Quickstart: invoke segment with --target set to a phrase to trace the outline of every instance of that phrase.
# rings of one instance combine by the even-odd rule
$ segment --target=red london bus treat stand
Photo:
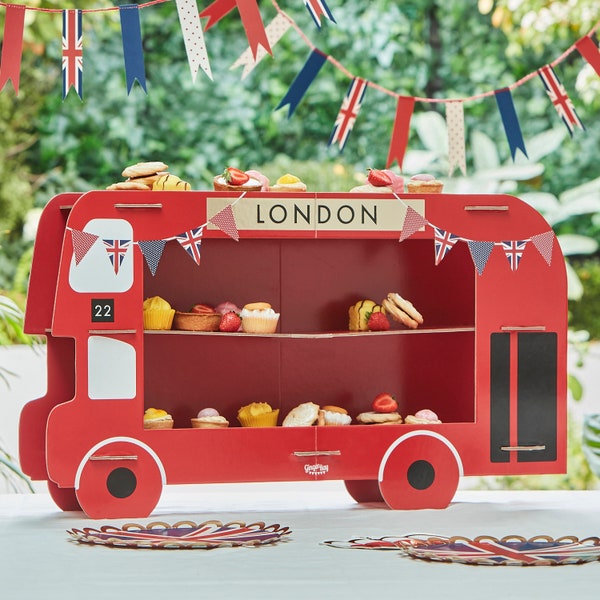
[[[451,502],[461,476],[560,473],[566,470],[566,355],[567,303],[565,266],[558,244],[545,220],[527,204],[509,195],[412,195],[305,193],[279,195],[274,193],[174,192],[95,191],[82,194],[61,194],[50,201],[42,214],[34,253],[25,323],[27,332],[48,337],[48,385],[46,395],[25,405],[20,422],[20,457],[23,470],[35,480],[47,480],[53,498],[62,510],[81,508],[92,518],[144,517],[152,513],[166,484],[342,479],[356,501],[384,500],[393,509],[444,508]],[[275,334],[172,331],[143,331],[143,299],[158,295],[183,312],[195,303],[268,301],[281,316]],[[395,394],[403,417],[426,407],[438,413],[441,424],[350,425],[344,426],[280,427],[289,410],[304,402],[344,407],[352,417],[369,410],[372,399],[383,390]],[[422,312],[425,324],[414,330],[395,325],[386,332],[348,332],[348,308],[362,298],[380,301],[389,292],[399,292]],[[266,402],[280,411],[279,426],[255,428],[237,426],[237,410],[252,402]],[[189,421],[204,407],[214,407],[231,422],[227,429],[193,429]],[[145,430],[142,416],[148,407],[163,408],[174,418],[173,430]]]

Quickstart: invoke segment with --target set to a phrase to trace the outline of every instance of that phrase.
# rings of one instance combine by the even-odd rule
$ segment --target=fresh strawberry
[[[232,167],[227,167],[223,173],[223,177],[227,183],[236,186],[242,185],[247,182],[250,178],[250,176],[244,172],[236,168]]]
[[[214,308],[206,304],[196,303],[198,304],[194,304],[190,310],[191,313],[202,314],[211,314],[215,313],[215,312]]]
[[[372,404],[373,411],[381,413],[389,413],[397,411],[398,405],[393,395],[386,392],[385,393],[381,393],[376,396]]]
[[[392,180],[388,173],[382,170],[376,169],[369,169],[367,179],[370,184],[377,187],[382,187],[391,186]]]
[[[369,317],[367,322],[367,326],[370,331],[386,331],[390,329],[390,324],[386,316],[383,312],[372,312]]]
[[[239,315],[234,312],[228,312],[223,314],[220,322],[219,330],[223,332],[237,332],[241,324],[241,319]]]

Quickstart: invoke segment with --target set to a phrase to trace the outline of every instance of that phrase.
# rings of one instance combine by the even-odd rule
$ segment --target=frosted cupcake
[[[277,180],[275,184],[271,188],[270,186],[270,191],[275,192],[306,192],[307,186],[299,178],[293,175],[289,174],[285,174]]]
[[[263,302],[256,302],[254,303],[246,304],[243,308],[240,314],[242,321],[242,331],[249,333],[275,333],[280,315],[274,311],[269,303]]]
[[[279,412],[279,409],[273,410],[271,406],[267,403],[258,402],[254,402],[250,404],[242,407],[238,411],[237,419],[243,427],[272,427],[276,426]]]
[[[174,424],[172,416],[162,409],[149,408],[145,411],[143,421],[145,429],[172,429]]]
[[[154,296],[143,301],[143,317],[144,329],[159,330],[166,330],[171,329],[175,310],[171,308],[170,304],[159,296]]]
[[[230,425],[225,417],[221,416],[217,410],[213,408],[205,408],[198,413],[197,417],[191,419],[191,424],[193,428],[208,429],[226,428]]]
[[[443,183],[435,178],[433,175],[427,174],[419,174],[413,176],[407,183],[407,187],[408,193],[441,193],[443,190]]]

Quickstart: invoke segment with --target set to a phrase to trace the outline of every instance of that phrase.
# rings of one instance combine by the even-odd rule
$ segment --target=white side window
[[[76,265],[75,252],[72,258],[69,275],[69,284],[74,291],[82,293],[95,293],[99,292],[116,293],[128,291],[133,283],[133,256],[134,250],[132,225],[124,219],[93,219],[88,222],[83,229],[84,233],[98,237],[87,250],[82,252],[83,256]],[[86,236],[86,242],[89,243],[90,237]]]
[[[133,346],[125,342],[102,336],[89,336],[88,341],[88,394],[90,399],[133,399],[136,394],[136,352]]]

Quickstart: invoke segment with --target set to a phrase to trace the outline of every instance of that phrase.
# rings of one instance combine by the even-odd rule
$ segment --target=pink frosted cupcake
[[[280,315],[274,311],[270,304],[265,302],[256,302],[245,305],[240,314],[242,321],[242,331],[249,333],[275,333]]]

